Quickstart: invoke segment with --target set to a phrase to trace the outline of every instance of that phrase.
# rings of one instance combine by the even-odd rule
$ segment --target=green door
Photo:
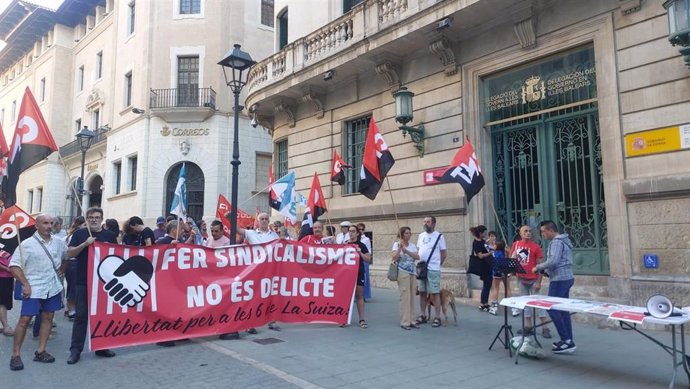
[[[573,257],[575,273],[602,275],[609,273],[606,218],[601,166],[601,149],[596,104],[590,104],[567,110],[561,110],[501,124],[491,127],[494,167],[494,201],[499,222],[505,229],[508,241],[513,241],[521,224],[532,226],[534,239],[540,239],[538,228],[540,221],[553,220],[558,224],[559,228],[569,234],[574,246]]]

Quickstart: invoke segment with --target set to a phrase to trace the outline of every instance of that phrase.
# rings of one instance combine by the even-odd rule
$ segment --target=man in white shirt
[[[40,314],[42,321],[39,336],[38,347],[33,360],[44,363],[51,363],[55,361],[54,357],[45,351],[52,326],[55,311],[62,309],[62,303],[61,294],[63,287],[59,277],[63,274],[60,269],[62,262],[66,257],[67,247],[64,241],[51,237],[53,217],[45,214],[36,217],[36,232],[29,238],[21,242],[21,246],[16,250],[9,264],[10,270],[18,282],[22,284],[22,306],[19,320],[15,330],[13,350],[10,365],[10,370],[22,370],[24,366],[20,356],[21,349],[29,323],[32,317]]]
[[[221,247],[230,245],[230,239],[224,235],[223,227],[222,222],[218,220],[211,221],[210,233],[211,231],[211,237],[208,238],[205,244],[206,247],[213,248]]]
[[[417,244],[420,261],[427,261],[428,267],[427,280],[418,280],[418,286],[421,310],[422,313],[417,323],[424,323],[427,318],[423,316],[426,311],[427,299],[427,293],[431,294],[434,305],[435,317],[432,322],[432,327],[437,327],[441,326],[440,311],[441,306],[440,291],[441,267],[447,256],[447,249],[444,236],[439,232],[435,230],[436,220],[434,216],[429,216],[424,218],[424,232],[419,234]]]
[[[349,234],[348,232],[349,228],[352,224],[348,221],[344,221],[340,223],[341,232],[337,234],[336,239],[336,244],[343,244],[347,242],[349,238]]]

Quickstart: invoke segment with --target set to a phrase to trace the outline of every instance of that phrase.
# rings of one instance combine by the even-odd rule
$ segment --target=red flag
[[[231,204],[221,193],[219,195],[216,214],[216,218],[222,222],[225,235],[229,237],[231,227],[229,217],[231,210]],[[237,213],[237,225],[241,228],[251,228],[254,223],[254,218],[253,216],[238,208]]]
[[[1,122],[0,124],[0,157],[5,157],[8,155],[9,151],[5,137],[3,128]]]
[[[3,250],[12,255],[18,245],[17,232],[17,226],[18,228],[20,239],[23,240],[30,238],[35,231],[35,220],[24,211],[15,205],[7,208],[0,215],[0,250]]]
[[[47,125],[29,88],[27,86],[20,108],[17,123],[8,156],[8,173],[5,205],[9,206],[16,204],[16,188],[20,174],[45,158],[58,149]]]
[[[273,183],[275,182],[275,178],[272,165],[269,168],[269,207],[274,208],[272,209],[280,210],[280,200],[279,200],[277,195],[273,190]]]
[[[392,166],[394,165],[395,161],[383,137],[379,132],[373,117],[372,117],[369,124],[360,174],[359,188],[359,192],[371,200],[375,199],[382,185],[383,180]]]
[[[468,204],[472,197],[478,193],[485,185],[484,179],[476,155],[468,137],[466,137],[465,143],[458,151],[451,162],[451,164],[440,179],[442,182],[451,183],[458,183],[462,186],[466,196]]]
[[[345,174],[342,168],[349,168],[353,167],[347,164],[343,161],[335,149],[334,151],[332,164],[331,177],[331,181],[336,182],[341,186],[345,184]]]
[[[313,225],[318,219],[322,215],[327,212],[326,202],[322,192],[321,185],[316,172],[315,172],[307,201],[307,206],[302,223],[298,240],[302,239],[305,236],[313,234]]]

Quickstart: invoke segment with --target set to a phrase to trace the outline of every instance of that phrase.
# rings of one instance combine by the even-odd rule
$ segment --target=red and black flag
[[[35,224],[35,220],[24,211],[15,205],[7,208],[0,214],[0,250],[4,250],[11,255],[17,247],[19,242],[17,235],[18,232],[21,240],[29,239],[36,231]]]
[[[336,182],[341,186],[345,184],[346,177],[345,176],[344,168],[349,168],[353,167],[347,164],[343,161],[335,149],[334,151],[332,164],[331,177],[331,181]]]
[[[53,152],[58,150],[54,140],[35,100],[28,86],[24,94],[18,116],[17,123],[8,156],[8,172],[5,189],[6,193],[5,205],[10,206],[16,204],[16,188],[20,174],[32,166],[46,158]]]
[[[465,192],[468,204],[472,198],[484,187],[485,183],[476,155],[468,137],[466,137],[466,142],[458,151],[454,157],[450,165],[439,180],[446,183],[459,183]]]
[[[315,172],[312,182],[311,187],[307,201],[307,208],[306,208],[299,235],[298,240],[302,239],[305,236],[313,234],[313,225],[318,219],[321,216],[327,212],[326,202],[322,192],[321,185],[317,173]]]
[[[0,122],[0,180],[7,175],[7,167],[5,158],[8,155],[9,151],[2,126]]]
[[[281,202],[278,196],[274,190],[273,185],[275,181],[275,177],[273,172],[273,168],[271,165],[269,168],[269,197],[268,199],[269,203],[269,207],[274,208],[272,209],[280,210]]]
[[[365,145],[360,175],[359,188],[359,192],[371,200],[375,199],[389,170],[394,165],[395,161],[383,137],[379,132],[373,117],[370,121]]]

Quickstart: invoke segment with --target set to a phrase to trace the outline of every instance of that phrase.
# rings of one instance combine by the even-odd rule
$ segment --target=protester
[[[53,237],[64,241],[65,238],[67,234],[65,230],[63,228],[63,219],[60,217],[55,216],[53,222],[52,229],[52,233]]]
[[[67,258],[67,264],[65,268],[65,278],[67,286],[66,291],[66,305],[65,316],[67,316],[70,321],[74,321],[76,314],[75,295],[74,288],[77,276],[77,263],[76,258]],[[86,228],[86,222],[84,216],[76,216],[73,221],[72,224],[68,230],[67,235],[64,242],[69,246],[72,237],[75,231],[81,228]]]
[[[161,238],[155,241],[155,244],[165,244],[180,243],[181,239],[181,233],[178,229],[178,225],[182,229],[186,229],[186,223],[182,222],[178,222],[178,220],[170,220],[166,225],[166,234]],[[190,244],[194,242],[194,237],[193,233],[188,236],[186,241],[181,241],[184,243]]]
[[[416,280],[415,273],[415,261],[419,259],[417,248],[410,240],[412,235],[410,227],[400,227],[398,235],[399,240],[394,242],[391,255],[393,263],[397,263],[398,271],[398,284],[400,296],[400,322],[401,328],[408,330],[413,328],[417,329],[420,328],[413,320],[415,305],[414,301]]]
[[[2,326],[2,334],[6,336],[14,336],[14,330],[8,323],[7,312],[13,308],[13,302],[14,278],[9,268],[10,258],[10,254],[4,250],[0,250],[0,323]]]
[[[21,349],[31,317],[41,313],[41,323],[38,346],[34,354],[34,361],[45,363],[53,363],[56,359],[45,350],[52,326],[54,312],[62,309],[62,299],[61,294],[63,287],[59,278],[63,275],[60,269],[68,249],[63,240],[53,239],[51,234],[53,217],[46,214],[37,216],[35,220],[36,231],[32,237],[21,242],[20,247],[16,250],[22,255],[13,255],[9,265],[13,275],[22,285],[22,306],[19,320],[16,327],[12,354],[10,365],[10,370],[22,370],[24,366],[20,355]]]
[[[166,235],[166,227],[165,229],[166,220],[163,216],[159,216],[156,221],[156,224],[157,228],[153,230],[154,236],[154,242]]]
[[[279,227],[277,232],[280,239],[292,240],[292,239],[289,235],[286,227],[284,226],[280,226],[282,227]]]
[[[489,298],[491,305],[488,312],[493,315],[497,315],[498,309],[498,297],[500,290],[500,286],[503,284],[505,292],[505,297],[509,297],[511,294],[511,281],[510,274],[507,274],[504,281],[504,274],[499,267],[499,265],[505,266],[505,243],[501,241],[496,241],[496,234],[494,231],[490,231],[486,246],[488,251],[492,254],[492,283]],[[514,308],[512,311],[513,316],[519,315],[520,311]]]
[[[98,207],[91,207],[86,212],[87,228],[78,229],[72,235],[67,252],[67,258],[76,258],[77,266],[77,274],[74,291],[76,310],[76,315],[73,325],[70,349],[70,355],[67,361],[68,364],[76,364],[79,360],[84,347],[87,332],[88,312],[89,303],[87,297],[88,249],[95,241],[111,243],[117,243],[116,236],[113,232],[102,228],[103,210]],[[94,352],[98,356],[109,358],[114,357],[115,353],[107,349]]]
[[[523,295],[534,295],[538,294],[541,288],[542,278],[542,274],[537,274],[533,273],[534,267],[543,260],[543,253],[540,245],[532,240],[531,228],[527,225],[523,225],[519,230],[519,235],[520,239],[515,241],[510,250],[510,257],[518,259],[522,267],[526,273],[517,273],[518,283],[520,290]],[[525,335],[532,335],[533,316],[534,308],[527,308],[524,313],[525,317]],[[538,316],[542,324],[542,336],[547,339],[551,338],[551,333],[547,325],[548,321],[544,310],[538,310]]]
[[[155,240],[154,233],[150,228],[145,226],[142,219],[136,215],[128,219],[124,226],[125,231],[129,231],[123,236],[123,244],[134,246],[149,246],[153,244]]]
[[[278,234],[269,228],[269,214],[262,212],[257,215],[257,217],[259,224],[258,228],[254,230],[245,229],[238,226],[237,229],[238,234],[243,238],[246,244],[257,244],[270,242],[279,238]],[[222,334],[219,338],[224,340],[239,339],[239,333],[229,333],[227,334]],[[279,331],[282,329],[274,322],[269,322],[268,328],[275,331]],[[247,332],[251,334],[256,334],[259,332],[254,328],[250,328]]]
[[[303,243],[314,245],[323,244],[328,244],[332,243],[332,237],[327,237],[323,235],[323,225],[320,221],[315,221],[312,228],[314,234],[304,236],[298,242]]]
[[[205,246],[207,247],[214,248],[226,246],[230,246],[230,239],[224,235],[223,225],[222,222],[218,220],[211,221],[211,226],[210,230],[212,235],[206,241]]]
[[[574,284],[574,276],[572,270],[572,244],[567,234],[563,233],[559,233],[556,225],[552,220],[544,221],[540,224],[540,229],[542,237],[550,242],[547,252],[547,260],[535,266],[531,271],[535,274],[544,270],[550,278],[548,295],[554,297],[569,298],[569,293],[570,289]],[[560,341],[553,343],[552,351],[555,353],[571,353],[575,351],[576,347],[573,338],[571,318],[569,312],[556,310],[549,310],[548,312],[560,337]]]
[[[491,258],[492,256],[487,247],[484,237],[487,230],[485,226],[479,225],[479,226],[470,228],[470,232],[474,238],[472,245],[472,255],[476,256],[481,260],[486,262],[486,266],[483,267],[483,274],[479,276],[483,283],[480,298],[480,304],[479,309],[485,312],[489,312],[490,306],[488,303],[493,279],[492,274]]]
[[[346,242],[349,238],[348,228],[352,225],[350,221],[344,221],[340,223],[341,232],[337,234],[336,239],[336,244],[342,244]]]
[[[364,290],[365,275],[364,270],[364,262],[371,262],[371,256],[365,244],[361,243],[361,235],[356,226],[350,226],[348,232],[349,235],[347,244],[352,244],[357,246],[357,251],[359,254],[359,267],[356,286],[355,296],[360,328],[365,329],[368,327],[365,317]]]
[[[418,280],[418,288],[420,300],[421,314],[417,320],[416,325],[426,323],[429,318],[425,316],[427,301],[427,294],[430,294],[433,301],[435,317],[432,322],[432,327],[441,327],[441,322],[440,311],[441,307],[440,290],[441,267],[447,256],[447,248],[444,236],[440,232],[435,231],[436,219],[434,216],[424,217],[423,224],[424,231],[418,235],[417,245],[420,261],[427,261],[427,278],[424,280]]]
[[[360,222],[361,223],[357,223],[357,228],[360,234],[362,243],[366,245],[369,252],[372,256],[372,264],[373,262],[373,250],[372,243],[369,237],[365,233],[366,228],[365,224]],[[364,263],[365,270],[365,274],[364,297],[365,301],[369,300],[372,296],[370,278],[369,267],[369,263]]]
[[[209,236],[206,222],[202,219],[199,219],[196,223],[197,226],[201,235],[201,240],[203,245],[209,238]]]
[[[103,228],[112,232],[115,234],[117,243],[122,245],[124,237],[127,233],[127,229],[120,230],[117,220],[112,218],[105,220]]]

